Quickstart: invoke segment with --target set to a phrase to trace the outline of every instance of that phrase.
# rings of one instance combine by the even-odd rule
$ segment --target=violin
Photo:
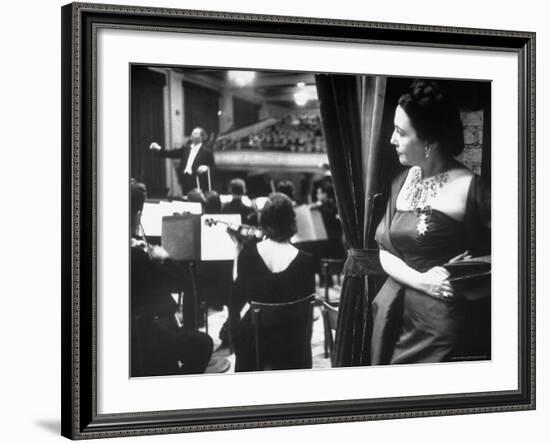
[[[210,218],[205,218],[204,223],[208,226],[221,225],[225,225],[227,232],[241,242],[254,241],[260,241],[266,236],[262,229],[254,226],[243,224],[237,225],[221,220]]]

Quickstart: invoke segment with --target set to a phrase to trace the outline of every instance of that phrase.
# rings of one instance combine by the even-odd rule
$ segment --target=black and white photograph
[[[464,364],[492,360],[491,257],[491,80],[344,73],[263,70],[135,63],[130,65],[129,226],[130,285],[129,346],[130,378],[293,370],[331,370],[344,367],[414,364]]]
[[[2,441],[52,443],[73,440],[116,440],[141,443],[250,443],[375,441],[416,443],[545,442],[550,414],[550,384],[543,379],[548,370],[550,264],[550,186],[548,136],[550,89],[545,83],[550,65],[549,9],[541,1],[506,2],[403,0],[369,2],[296,0],[89,0],[84,3],[59,0],[8,2],[3,10],[1,95],[3,112],[2,225]]]
[[[62,8],[63,98],[63,178],[62,434],[70,438],[108,437],[381,420],[525,410],[535,408],[534,360],[535,222],[534,33],[527,32],[379,23],[132,6],[72,4]]]

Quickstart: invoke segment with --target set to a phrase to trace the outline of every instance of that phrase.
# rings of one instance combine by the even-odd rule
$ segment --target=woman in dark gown
[[[296,231],[296,222],[291,200],[281,193],[273,193],[267,201],[260,214],[260,225],[267,238],[259,243],[246,243],[237,259],[237,277],[233,288],[232,333],[236,356],[236,372],[255,370],[255,354],[250,310],[242,309],[250,301],[269,303],[283,303],[299,300],[315,292],[314,268],[311,255],[295,248],[289,241]],[[311,346],[305,346],[294,336],[293,325],[282,322],[284,327],[268,332],[262,345],[262,359],[266,368],[273,369],[296,369],[311,368]],[[244,316],[240,319],[240,312],[245,310]]]
[[[401,97],[395,112],[394,129],[391,141],[395,147],[401,164],[409,167],[394,180],[385,215],[376,232],[376,239],[380,247],[380,261],[389,277],[373,301],[374,324],[372,337],[371,364],[388,364],[490,359],[490,282],[483,287],[480,299],[471,302],[449,279],[451,275],[444,265],[490,254],[490,195],[480,178],[454,159],[463,149],[463,131],[458,110],[440,90],[435,82],[415,81],[410,92]]]

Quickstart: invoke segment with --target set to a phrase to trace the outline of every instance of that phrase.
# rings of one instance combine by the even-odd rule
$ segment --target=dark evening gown
[[[238,312],[246,302],[254,301],[266,303],[285,303],[301,299],[315,292],[315,282],[313,262],[310,254],[300,251],[287,268],[280,272],[271,272],[259,254],[255,243],[246,244],[240,253],[237,264],[238,270],[238,277],[233,287],[232,332],[236,355],[236,372],[251,371],[255,370],[255,353],[250,310],[239,320]],[[262,349],[264,363],[271,369],[310,369],[312,365],[311,346],[305,346],[293,337],[293,324],[286,325],[283,320],[284,327],[271,331],[267,336]],[[303,352],[306,347],[309,352]]]
[[[373,327],[371,357],[372,364],[389,364],[475,360],[490,359],[490,287],[487,296],[477,301],[470,301],[459,295],[452,301],[442,301],[400,283],[389,277],[373,301]],[[490,254],[490,196],[478,175],[473,177],[469,188],[464,220],[458,221],[443,212],[427,207],[421,211],[426,215],[427,232],[419,235],[417,228],[420,213],[416,211],[403,211],[395,209],[395,201],[406,177],[404,173],[394,182],[386,213],[376,232],[376,240],[381,248],[400,258],[409,266],[423,273],[435,266],[442,266],[452,258],[468,249],[473,257]]]

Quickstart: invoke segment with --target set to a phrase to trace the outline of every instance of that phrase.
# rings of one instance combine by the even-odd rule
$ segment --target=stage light
[[[299,91],[294,94],[294,100],[297,106],[303,106],[307,103],[308,99],[308,94],[303,91]]]
[[[251,71],[228,71],[228,77],[229,81],[235,84],[236,86],[241,87],[247,86],[253,82],[257,72]]]
[[[317,93],[315,85],[307,85],[303,82],[297,82],[297,90],[294,94],[294,100],[296,104],[301,107],[306,105],[308,101],[313,100],[317,100]]]

